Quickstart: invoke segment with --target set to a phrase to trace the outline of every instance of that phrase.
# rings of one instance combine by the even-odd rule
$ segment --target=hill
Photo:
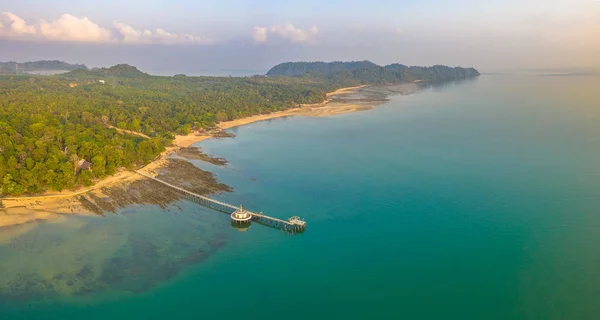
[[[80,79],[99,78],[97,77],[106,78],[110,78],[114,77],[121,78],[139,78],[150,77],[150,75],[141,71],[135,67],[127,64],[121,64],[106,68],[95,68],[91,70],[81,69],[76,70],[60,75],[64,78],[76,79]]]
[[[335,62],[289,62],[280,64],[274,67],[267,72],[267,76],[276,76],[299,77],[318,78],[345,84],[352,82],[362,84],[396,83],[418,81],[446,81],[479,76],[480,74],[475,68],[452,67],[437,65],[429,67],[411,66],[407,66],[400,64],[392,64],[383,67],[369,61],[364,61],[342,62],[337,61]]]

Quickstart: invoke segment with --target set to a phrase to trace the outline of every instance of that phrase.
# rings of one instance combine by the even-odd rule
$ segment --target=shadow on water
[[[182,202],[163,210],[154,206],[138,206],[135,211],[124,215],[120,214],[103,217],[64,217],[56,221],[39,223],[12,228],[11,235],[4,233],[0,239],[0,275],[0,305],[46,299],[66,299],[108,292],[121,292],[127,294],[137,294],[145,292],[164,282],[173,279],[188,267],[204,262],[214,253],[227,243],[227,220],[213,213],[203,211],[194,204]]]
[[[469,77],[467,78],[458,79],[450,80],[443,80],[427,82],[421,82],[421,89],[431,89],[437,92],[449,89],[460,85],[476,83],[480,77]]]

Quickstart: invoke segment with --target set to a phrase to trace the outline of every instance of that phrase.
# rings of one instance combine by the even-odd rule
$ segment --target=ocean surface
[[[102,217],[72,217],[0,230],[0,319],[467,319],[599,319],[600,315],[600,77],[577,76],[486,75],[475,80],[429,88],[409,96],[394,96],[390,102],[365,112],[320,118],[282,118],[235,128],[236,138],[205,141],[199,144],[207,153],[230,160],[225,169],[194,161],[202,169],[212,170],[235,191],[217,198],[283,219],[297,215],[306,219],[308,228],[304,234],[290,235],[256,224],[243,232],[231,227],[228,216],[185,201],[164,207],[136,206]]]

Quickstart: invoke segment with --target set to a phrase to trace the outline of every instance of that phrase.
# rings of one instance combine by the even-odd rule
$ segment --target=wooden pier
[[[236,206],[194,193],[139,171],[134,171],[138,174],[147,178],[155,181],[171,188],[181,193],[184,197],[186,199],[212,209],[226,213],[231,214],[242,208],[240,206]],[[246,210],[252,217],[252,221],[254,221],[267,226],[293,233],[306,231],[306,222],[299,217],[295,216],[288,219],[287,221],[265,215],[261,213],[257,213]]]

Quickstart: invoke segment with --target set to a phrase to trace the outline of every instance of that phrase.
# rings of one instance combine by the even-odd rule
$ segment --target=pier
[[[287,220],[280,219],[268,216],[261,213],[254,212],[244,209],[240,206],[236,206],[201,195],[189,191],[152,176],[138,171],[134,171],[138,174],[149,179],[153,180],[179,192],[183,195],[185,199],[189,200],[214,210],[230,214],[234,221],[239,221],[236,214],[242,212],[247,215],[251,216],[251,220],[264,225],[292,233],[301,232],[305,231],[306,227],[306,222],[297,216],[292,217]]]

